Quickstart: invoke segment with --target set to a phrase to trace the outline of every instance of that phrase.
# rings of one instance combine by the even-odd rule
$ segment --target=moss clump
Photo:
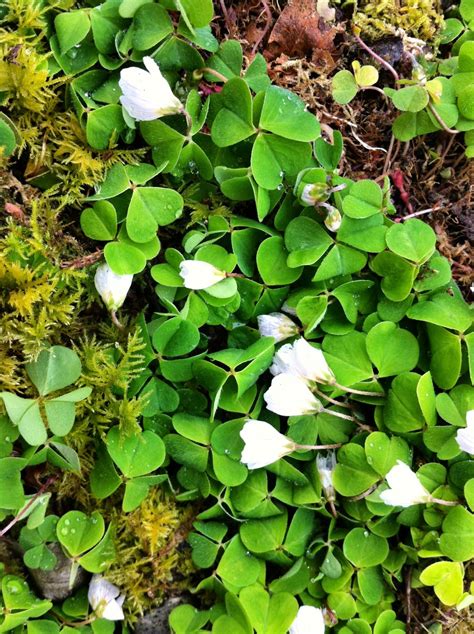
[[[33,205],[32,214],[27,220],[28,224],[24,227],[11,218],[0,230],[0,345],[10,349],[10,363],[6,367],[2,364],[1,373],[8,373],[0,379],[2,384],[11,386],[17,383],[12,352],[17,354],[17,359],[21,360],[34,358],[40,350],[53,341],[61,340],[61,333],[68,329],[76,318],[84,286],[85,274],[78,271],[61,268],[48,244],[49,233],[45,224],[38,214],[38,205]]]
[[[395,35],[400,28],[407,35],[428,42],[434,41],[443,24],[443,15],[438,0],[385,0],[380,1],[364,0],[356,8],[353,20],[354,27],[360,32],[362,38],[374,41],[388,35]]]
[[[116,509],[111,519],[117,523],[117,558],[106,576],[119,586],[127,597],[127,617],[133,622],[138,616],[159,605],[169,593],[175,595],[190,588],[190,577],[194,571],[190,555],[190,550],[185,541],[190,530],[194,514],[189,506],[180,507],[170,494],[166,494],[161,487],[152,490],[140,507],[131,513],[125,514]]]

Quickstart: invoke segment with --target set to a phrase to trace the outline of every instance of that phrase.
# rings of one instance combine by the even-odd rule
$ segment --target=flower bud
[[[136,67],[129,67],[122,70],[120,74],[119,86],[122,92],[120,102],[131,117],[139,121],[150,121],[166,115],[175,114],[183,111],[183,105],[174,95],[168,83],[161,73],[159,67],[151,57],[144,57],[143,62],[147,70]]]
[[[265,392],[263,397],[267,405],[267,409],[281,416],[291,416],[308,415],[318,413],[323,409],[322,403],[315,397],[303,379],[292,374],[282,373],[273,378],[270,388]]]
[[[335,501],[335,492],[333,484],[333,472],[336,465],[336,457],[334,452],[330,452],[326,456],[322,454],[318,454],[316,458],[316,465],[322,487],[324,492],[325,498],[329,501]]]
[[[288,317],[282,313],[275,312],[265,315],[261,315],[257,317],[259,331],[262,336],[270,336],[274,338],[277,343],[298,334],[298,326]]]
[[[456,436],[456,440],[460,449],[465,452],[469,454],[474,455],[474,410],[469,410],[466,415],[466,427],[458,429]]]
[[[314,206],[322,200],[327,199],[327,187],[325,183],[311,183],[306,185],[305,185],[301,193],[300,198],[303,203],[309,206]]]
[[[322,609],[307,605],[303,605],[299,609],[296,617],[289,629],[289,634],[324,634],[325,628],[324,618]]]
[[[337,208],[331,207],[326,216],[324,223],[328,230],[335,232],[339,230],[342,220],[341,214]]]
[[[390,488],[384,491],[380,494],[380,498],[384,504],[392,506],[408,507],[413,505],[431,502],[432,496],[421,483],[416,474],[412,471],[410,467],[403,462],[398,460],[396,465],[389,471],[385,477]]]
[[[123,305],[133,280],[133,275],[120,275],[113,272],[107,263],[103,263],[97,268],[94,279],[94,283],[97,291],[101,297],[104,303],[110,311],[116,311]]]
[[[88,592],[88,600],[97,617],[112,621],[124,620],[124,614],[122,608],[125,597],[121,595],[118,587],[108,581],[100,575],[94,574],[90,582]]]
[[[208,288],[226,278],[226,273],[218,269],[208,262],[197,260],[183,260],[179,266],[179,272],[184,282],[184,286],[189,289],[200,290]]]
[[[245,424],[240,433],[241,438],[244,440],[245,444],[241,457],[241,462],[247,465],[248,469],[257,469],[273,463],[282,457],[291,453],[296,449],[296,444],[279,432],[270,424],[261,420],[250,419]]]

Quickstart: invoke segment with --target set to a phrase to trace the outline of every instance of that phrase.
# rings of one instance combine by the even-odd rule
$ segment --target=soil
[[[215,0],[216,15],[214,27],[218,38],[229,37],[240,40],[249,63],[257,52],[263,54],[267,61],[270,75],[274,83],[290,89],[300,95],[321,120],[323,133],[329,137],[333,128],[343,134],[345,150],[340,171],[353,179],[368,178],[380,181],[387,175],[391,180],[393,196],[399,218],[415,213],[432,225],[438,236],[438,249],[451,262],[454,278],[468,299],[472,299],[473,270],[474,206],[474,163],[464,156],[463,135],[453,136],[444,132],[435,133],[403,144],[392,139],[391,126],[397,113],[376,91],[362,91],[349,105],[341,106],[332,99],[330,86],[332,74],[343,68],[349,68],[352,60],[357,59],[364,63],[375,63],[351,35],[351,21],[338,10],[329,9],[324,1],[306,0]],[[403,54],[403,44],[399,38],[388,37],[369,44],[401,73],[409,73]],[[390,75],[381,69],[381,81],[390,86]],[[316,13],[316,5],[328,20]]]

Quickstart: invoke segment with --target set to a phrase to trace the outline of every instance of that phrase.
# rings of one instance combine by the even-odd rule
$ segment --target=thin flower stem
[[[200,72],[204,74],[205,73],[212,75],[217,79],[225,83],[229,80],[228,79],[227,77],[221,73],[209,67],[205,67],[201,69],[200,68]]]
[[[351,409],[350,405],[346,403],[342,403],[330,397],[325,393],[316,388],[312,391],[322,398],[335,405],[345,408]]]
[[[445,500],[437,498],[432,497],[430,501],[434,503],[446,506],[456,506],[460,504],[459,501]]]
[[[329,410],[323,407],[321,411],[322,413],[326,413],[333,416],[347,420],[354,421],[352,422],[357,422],[355,418],[354,417],[343,414]]]
[[[332,516],[337,520],[338,514],[333,500],[327,500],[327,501],[329,505]]]
[[[360,395],[380,397],[384,397],[385,393],[372,392],[368,391],[359,390],[345,386],[341,385],[336,382],[332,382],[331,385],[347,392]]]
[[[180,113],[185,117],[186,121],[187,129],[187,135],[190,139],[191,138],[191,134],[193,122],[191,116],[187,110],[183,108]]]
[[[120,330],[124,330],[124,327],[117,318],[116,311],[112,310],[110,314],[111,315],[112,323]]]
[[[384,98],[388,99],[387,95],[383,92],[383,90],[376,86],[365,86],[363,87],[359,87],[359,90],[366,90],[364,91],[370,90],[378,92],[378,93],[383,95]]]
[[[318,445],[314,445],[296,444],[295,448],[296,450],[300,449],[311,450],[319,450],[334,449],[342,447],[342,443],[335,443],[337,444]]]
[[[363,41],[359,36],[354,34],[353,36],[360,46],[365,50],[377,61],[387,70],[392,74],[394,78],[397,85],[399,81],[399,76],[398,74],[391,64],[381,57],[366,44]]]
[[[388,174],[389,167],[395,142],[395,138],[393,134],[392,133],[384,165],[383,172],[383,176]]]
[[[63,625],[74,628],[78,628],[91,623],[97,620],[97,616],[93,614],[85,620],[79,621],[68,621],[60,612],[53,608],[51,611],[54,617],[58,619],[61,623]]]
[[[440,206],[437,206],[433,207],[418,211],[407,215],[400,218],[400,221],[404,221],[408,219],[416,217],[427,214],[440,209]]]
[[[354,496],[347,498],[350,501],[355,501],[353,502],[359,501],[367,497],[376,490],[380,483],[381,482],[376,482],[375,484],[371,486],[371,487],[360,494],[356,496]]]
[[[449,128],[442,118],[436,110],[432,103],[428,103],[428,108],[437,121],[444,131],[445,131],[450,134],[455,135],[459,134],[459,132],[460,131]]]
[[[246,276],[241,273],[226,273],[226,278],[246,278],[244,277]]]

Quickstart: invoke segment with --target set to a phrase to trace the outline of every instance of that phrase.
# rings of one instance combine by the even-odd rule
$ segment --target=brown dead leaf
[[[339,29],[326,23],[316,11],[314,0],[290,0],[278,19],[270,35],[268,43],[268,51],[275,57],[283,53],[293,57],[304,57],[309,56],[314,59],[316,51],[330,52],[334,50],[334,38]]]

